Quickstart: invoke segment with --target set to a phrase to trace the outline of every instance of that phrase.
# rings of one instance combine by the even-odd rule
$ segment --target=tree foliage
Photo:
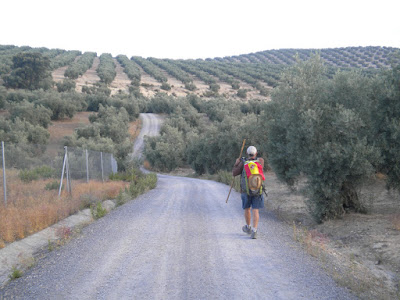
[[[318,55],[306,62],[300,62],[284,74],[282,83],[273,94],[272,101],[266,108],[266,122],[268,129],[267,149],[269,156],[269,162],[279,178],[292,186],[300,176],[305,176],[307,180],[307,188],[309,196],[307,204],[316,221],[322,221],[326,219],[342,215],[346,209],[363,210],[357,191],[358,185],[366,178],[374,173],[374,166],[378,163],[380,158],[378,149],[369,143],[369,133],[368,126],[365,122],[371,119],[369,109],[374,97],[371,88],[372,84],[365,86],[365,79],[359,74],[338,75],[335,79],[331,80],[325,77],[324,67]],[[351,90],[354,95],[348,99],[346,89]],[[365,108],[360,107],[361,98],[364,102]]]
[[[111,55],[112,54],[104,53],[100,56],[100,63],[97,69],[97,73],[101,80],[101,82],[105,83],[107,85],[111,84],[111,83],[114,79],[116,75],[115,64]]]
[[[50,62],[49,58],[45,57],[40,53],[35,52],[33,53],[19,53],[14,56],[12,60],[13,62],[12,70],[10,75],[4,77],[5,85],[10,88],[16,88],[34,90],[40,88],[47,89],[51,87]]]

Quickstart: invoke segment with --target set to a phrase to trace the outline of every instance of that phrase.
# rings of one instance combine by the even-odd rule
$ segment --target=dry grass
[[[58,197],[58,190],[46,190],[45,187],[53,179],[40,180],[29,183],[24,183],[18,179],[16,170],[15,172],[8,171],[7,195],[8,203],[6,208],[4,202],[0,203],[0,248],[4,247],[6,244],[25,237],[48,227],[76,212],[88,205],[87,198],[97,201],[116,198],[120,190],[128,186],[129,183],[117,181],[104,182],[95,182],[93,181],[89,183],[76,181],[72,181],[72,196],[63,191],[61,197]]]
[[[390,217],[392,223],[394,227],[394,229],[399,230],[400,232],[400,213],[396,214],[395,214]]]
[[[138,117],[138,119],[134,121],[129,123],[129,127],[128,131],[130,136],[131,141],[134,141],[140,133],[141,127],[141,121]]]
[[[65,119],[57,121],[53,121],[51,126],[49,126],[48,130],[50,134],[50,143],[54,143],[59,141],[65,136],[69,136],[73,134],[76,128],[78,128],[90,124],[89,117],[94,112],[77,112],[72,119]]]

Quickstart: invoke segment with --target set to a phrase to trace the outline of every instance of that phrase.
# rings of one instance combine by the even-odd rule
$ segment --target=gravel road
[[[230,186],[211,181],[188,178],[158,175],[157,188],[118,208],[96,222],[84,228],[81,234],[59,249],[51,252],[21,277],[9,283],[0,293],[0,299],[357,299],[344,289],[337,286],[334,281],[321,270],[315,261],[292,241],[290,228],[280,222],[269,211],[261,210],[258,239],[254,240],[240,230],[244,222],[239,193],[232,192],[229,202],[225,203]]]
[[[141,131],[139,135],[135,141],[133,148],[133,152],[132,156],[135,157],[140,158],[142,154],[141,153],[141,152],[143,148],[144,136],[155,136],[159,134],[160,129],[162,120],[158,115],[150,113],[145,114],[141,112],[140,117],[142,121],[142,126]]]

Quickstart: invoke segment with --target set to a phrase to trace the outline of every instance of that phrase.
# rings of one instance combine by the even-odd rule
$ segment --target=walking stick
[[[226,200],[226,204],[227,203],[232,189],[234,182],[234,176],[233,178],[229,192],[228,196]],[[240,153],[239,158],[240,159],[242,155],[243,150],[245,145],[246,139],[244,139],[243,142]]]

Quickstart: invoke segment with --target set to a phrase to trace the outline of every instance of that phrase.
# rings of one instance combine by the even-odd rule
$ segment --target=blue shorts
[[[264,200],[263,195],[251,196],[249,196],[245,193],[241,193],[242,204],[242,208],[245,209],[252,207],[253,209],[257,209],[264,208]]]

